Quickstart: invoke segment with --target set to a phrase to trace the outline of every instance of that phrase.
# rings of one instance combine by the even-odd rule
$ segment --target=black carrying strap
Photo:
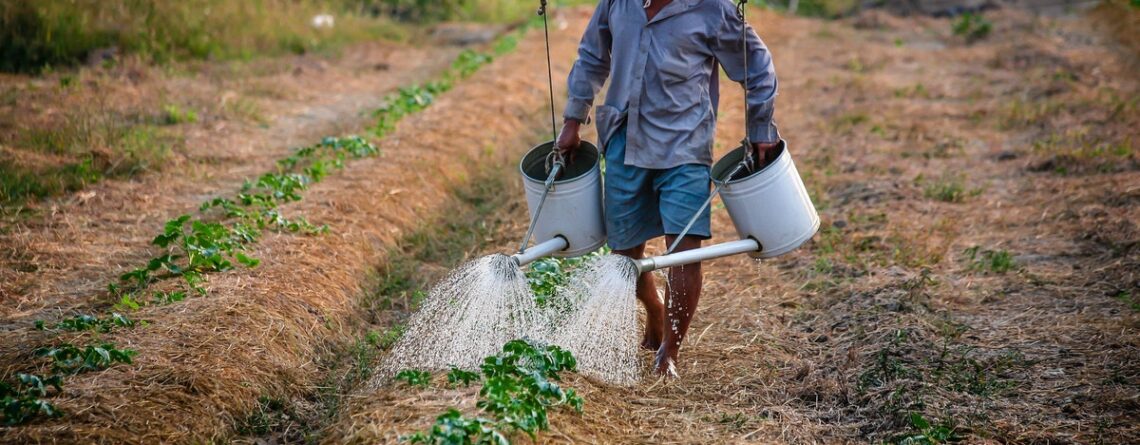
[[[743,142],[745,149],[745,155],[742,161],[749,172],[754,171],[755,165],[755,160],[753,157],[751,140],[748,130],[750,126],[748,100],[750,92],[748,54],[749,52],[747,34],[746,8],[747,0],[738,0],[737,5],[737,14],[742,23],[741,26],[741,47],[743,58],[744,77],[743,81],[744,91],[744,112],[743,114],[745,134]]]

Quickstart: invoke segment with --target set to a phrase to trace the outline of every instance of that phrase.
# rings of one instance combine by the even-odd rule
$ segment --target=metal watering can
[[[736,254],[746,253],[755,258],[771,258],[791,252],[811,238],[819,228],[820,220],[791,157],[786,141],[780,141],[778,158],[761,169],[752,172],[743,165],[747,146],[738,147],[717,161],[712,168],[712,177],[717,188],[704,205],[708,205],[718,192],[741,239],[691,250],[631,261],[639,273],[698,262]],[[545,256],[571,257],[589,253],[605,243],[605,232],[602,208],[602,188],[597,148],[584,141],[575,163],[557,180],[550,182],[546,173],[547,159],[554,143],[548,142],[532,149],[520,162],[534,233],[543,242],[512,256],[520,266]],[[544,211],[544,194],[549,207]]]
[[[665,255],[631,261],[632,266],[642,273],[666,267],[678,266],[745,252],[756,258],[771,258],[790,252],[811,238],[819,228],[820,220],[788,151],[786,141],[781,140],[777,148],[781,152],[773,162],[757,170],[753,169],[747,136],[744,143],[714,164],[711,175],[716,187],[677,239],[681,240],[719,191],[741,239],[672,254],[678,243],[670,247]],[[520,266],[549,255],[569,257],[586,254],[602,246],[606,241],[602,201],[602,189],[598,148],[584,140],[574,163],[568,166],[555,149],[555,142],[551,141],[533,148],[524,156],[520,164],[531,218],[530,226],[518,252],[511,258]],[[548,80],[550,88],[551,129],[556,139],[552,72],[549,54],[549,36],[546,32]],[[542,0],[539,13],[547,30],[546,0]],[[738,0],[738,15],[744,21],[744,0]],[[532,233],[542,241],[528,249]],[[747,124],[748,108],[745,102],[745,120]],[[748,60],[745,56],[744,65],[747,74]]]
[[[793,251],[813,236],[819,228],[820,220],[787,148],[786,141],[781,140],[778,149],[780,153],[773,162],[756,171],[745,168],[746,144],[734,149],[715,163],[711,174],[716,187],[705,206],[719,193],[741,239],[691,250],[632,261],[640,273],[667,267],[673,267],[746,252],[754,258],[772,258]],[[703,206],[696,214],[703,213]]]
[[[596,146],[583,140],[573,163],[565,163],[553,157],[554,142],[550,141],[532,148],[522,159],[519,166],[523,181],[531,222],[528,233],[519,250],[513,257],[520,266],[546,256],[571,257],[587,254],[601,247],[606,241],[602,201],[602,181],[600,169],[600,153]],[[539,243],[527,249],[532,233]]]

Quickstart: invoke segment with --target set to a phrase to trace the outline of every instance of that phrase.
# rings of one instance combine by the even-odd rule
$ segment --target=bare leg
[[[658,297],[653,277],[649,271],[640,275],[637,282],[637,298],[646,309],[647,317],[647,323],[641,346],[646,349],[653,350],[659,350],[663,338],[665,309]],[[614,250],[614,253],[638,260],[644,256],[645,243],[630,249]]]
[[[668,291],[666,295],[666,322],[664,340],[657,352],[655,366],[655,373],[672,377],[677,377],[675,366],[678,360],[680,347],[686,335],[692,319],[697,309],[702,287],[701,263],[697,263],[670,268],[668,272]],[[677,247],[676,253],[701,247],[701,238],[686,236]],[[670,246],[676,237],[666,235],[666,244]]]

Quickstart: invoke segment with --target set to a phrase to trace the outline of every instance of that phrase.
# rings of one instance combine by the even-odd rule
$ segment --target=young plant
[[[480,376],[478,373],[464,370],[458,368],[452,367],[447,374],[448,384],[453,387],[455,387],[461,384],[465,387],[469,387],[473,381],[480,381]]]
[[[974,246],[964,250],[970,264],[969,269],[973,271],[980,271],[984,273],[988,273],[1003,274],[1016,268],[1016,263],[1011,253],[1005,250],[980,250],[980,246]]]
[[[85,314],[78,315],[60,322],[55,325],[53,329],[71,331],[82,331],[93,330],[102,333],[106,333],[117,327],[131,327],[135,326],[136,322],[125,316],[117,312],[112,312],[108,318],[100,318],[96,316]],[[36,327],[41,330],[45,329],[43,321],[37,321]]]
[[[480,368],[482,375],[482,385],[476,405],[481,411],[491,416],[493,420],[483,417],[466,417],[453,408],[438,418],[431,429],[404,437],[412,443],[439,444],[465,443],[492,444],[509,443],[508,435],[522,431],[535,441],[537,432],[549,429],[547,409],[563,405],[569,406],[577,412],[582,412],[583,400],[571,389],[563,389],[556,382],[560,380],[559,373],[576,370],[576,361],[571,353],[556,346],[539,346],[524,340],[514,340],[505,344],[500,354],[486,358]],[[448,380],[453,383],[464,378],[473,378],[473,374],[453,369]]]
[[[405,381],[409,386],[418,387],[426,387],[430,385],[431,381],[431,373],[427,371],[417,370],[403,370],[395,375],[395,379]]]
[[[61,385],[61,377],[57,375],[48,378],[44,378],[36,375],[19,373],[15,383],[0,382],[0,405],[2,405],[2,423],[9,426],[20,425],[38,417],[58,417],[62,415],[61,411],[52,404],[42,399],[49,395],[50,388],[54,388],[57,393],[62,390]]]
[[[610,252],[609,247],[603,247],[596,251],[584,256],[572,258],[557,258],[551,257],[543,258],[531,263],[525,274],[535,296],[537,304],[542,307],[548,304],[558,288],[566,284],[571,270]]]
[[[117,349],[113,344],[105,343],[98,346],[89,345],[82,349],[68,343],[64,343],[57,346],[38,349],[37,355],[48,358],[52,363],[52,367],[55,372],[74,374],[90,371],[106,369],[117,363],[130,364],[137,352],[130,349]]]

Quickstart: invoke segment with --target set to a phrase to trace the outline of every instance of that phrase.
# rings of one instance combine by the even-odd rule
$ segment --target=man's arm
[[[579,133],[580,124],[586,122],[593,105],[594,98],[605,82],[610,72],[610,56],[612,40],[608,21],[610,0],[600,0],[584,33],[579,46],[578,57],[568,77],[568,99],[564,114],[564,127],[558,139],[558,148],[565,153],[569,152],[577,148],[580,142]]]
[[[608,21],[610,0],[600,0],[580,42],[577,59],[568,77],[568,101],[564,113],[564,119],[574,119],[585,123],[593,104],[594,98],[603,85],[610,72],[610,56],[612,40]]]
[[[715,56],[731,80],[742,84],[746,80],[748,119],[747,132],[750,141],[762,146],[775,145],[780,138],[776,125],[773,119],[775,98],[777,94],[777,80],[771,56],[766,46],[752,28],[739,18],[735,9],[725,0],[721,0],[725,5],[724,12],[719,31],[714,38],[712,46]],[[745,57],[747,57],[747,73],[745,73]]]

